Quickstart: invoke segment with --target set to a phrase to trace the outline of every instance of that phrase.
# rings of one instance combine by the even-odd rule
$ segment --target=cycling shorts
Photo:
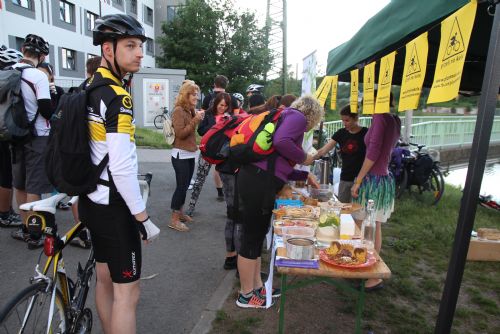
[[[142,261],[141,250],[141,241],[137,223],[123,200],[114,201],[108,205],[97,204],[92,201],[86,196],[80,196],[79,203],[79,211],[80,219],[90,232],[96,262],[103,263],[107,263],[113,283],[128,283],[136,281],[140,278]]]

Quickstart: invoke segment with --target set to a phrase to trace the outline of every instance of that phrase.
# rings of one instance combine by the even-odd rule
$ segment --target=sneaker
[[[11,237],[17,240],[23,241],[26,242],[30,239],[30,236],[26,229],[24,225],[23,224],[20,228],[15,231],[14,230],[11,234]]]
[[[263,286],[260,288],[255,290],[255,294],[256,293],[265,298],[266,296],[266,290],[265,286]],[[272,297],[275,298],[280,297],[281,295],[281,289],[277,288],[273,288],[272,291]]]
[[[237,255],[230,257],[226,257],[225,260],[223,267],[226,270],[233,270],[237,268]]]
[[[28,242],[28,249],[32,250],[35,249],[45,246],[44,245],[45,236],[43,234],[42,237],[37,240],[32,239],[28,239],[27,244]]]
[[[77,236],[71,240],[70,245],[86,249],[90,249],[91,248],[91,244],[90,240],[84,240],[78,236]]]
[[[242,295],[244,294],[239,293],[238,299],[236,300],[236,304],[238,307],[245,308],[265,308],[266,306],[266,299],[261,296],[253,291],[247,296]],[[271,301],[271,307],[274,303],[274,301]]]
[[[12,211],[13,212],[0,214],[0,227],[19,227],[22,225],[22,221],[20,215]]]
[[[61,201],[57,203],[57,209],[66,210],[70,209],[70,205],[68,205],[68,204]]]

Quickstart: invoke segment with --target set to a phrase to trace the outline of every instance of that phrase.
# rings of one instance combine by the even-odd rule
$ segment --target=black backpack
[[[30,82],[22,78],[22,71],[27,68],[32,68],[32,66],[24,66],[22,67],[5,69],[0,71],[0,141],[7,141],[15,143],[23,143],[29,141],[34,135],[34,124],[38,115],[38,110],[31,123],[28,119],[21,90],[21,81],[26,82],[36,95],[36,91],[34,85]]]
[[[109,157],[107,154],[97,166],[92,163],[89,133],[87,115],[88,117],[88,100],[89,90],[85,90],[77,93],[65,94],[61,97],[55,113],[51,119],[51,129],[48,143],[45,153],[45,169],[50,182],[60,192],[71,196],[88,194],[96,190],[98,183],[105,184],[106,181],[100,180],[100,176],[109,161]]]

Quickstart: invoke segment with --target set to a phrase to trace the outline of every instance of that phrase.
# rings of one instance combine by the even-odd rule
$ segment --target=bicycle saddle
[[[37,201],[22,204],[19,208],[24,211],[41,211],[50,213],[55,214],[56,210],[57,203],[67,196],[66,194],[60,193],[47,198]]]

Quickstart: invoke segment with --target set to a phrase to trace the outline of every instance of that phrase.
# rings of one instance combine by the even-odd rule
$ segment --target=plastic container
[[[311,197],[318,200],[320,202],[328,202],[333,196],[333,188],[328,184],[321,184],[319,189],[313,188],[311,188],[309,192]]]
[[[285,242],[289,239],[292,238],[299,238],[314,239],[315,231],[314,229],[310,227],[296,226],[290,226],[286,227],[282,227],[282,235]]]

